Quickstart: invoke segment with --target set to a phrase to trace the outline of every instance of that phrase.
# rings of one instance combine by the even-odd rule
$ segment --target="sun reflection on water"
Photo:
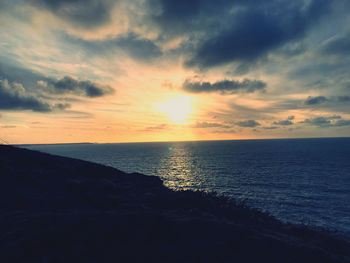
[[[166,186],[176,190],[201,189],[202,191],[203,176],[199,176],[198,170],[200,170],[200,164],[197,160],[190,148],[186,147],[182,144],[176,142],[176,145],[172,145],[168,146],[168,150],[167,154],[163,156],[162,160],[160,161],[162,167],[168,167],[164,170],[164,173],[162,177]]]

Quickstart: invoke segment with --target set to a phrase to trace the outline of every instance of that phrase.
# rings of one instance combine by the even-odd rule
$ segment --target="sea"
[[[129,173],[134,172],[161,177],[166,186],[176,190],[195,190],[212,191],[238,199],[250,206],[267,212],[284,222],[299,223],[328,229],[346,237],[350,238],[350,138],[314,138],[308,139],[239,140],[221,141],[161,142],[137,143],[80,144],[28,145],[22,147],[62,156],[77,158],[107,165]]]

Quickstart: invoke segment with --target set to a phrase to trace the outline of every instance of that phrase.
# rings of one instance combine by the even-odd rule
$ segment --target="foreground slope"
[[[334,237],[326,231],[314,230],[301,226],[281,223],[268,215],[215,195],[189,191],[183,192],[175,192],[163,186],[162,181],[157,177],[147,176],[139,174],[127,174],[113,168],[79,160],[55,156],[9,146],[0,146],[0,262],[270,262],[350,262],[350,244]]]

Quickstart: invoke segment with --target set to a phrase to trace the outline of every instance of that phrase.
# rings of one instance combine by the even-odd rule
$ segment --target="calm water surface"
[[[197,189],[214,191],[241,199],[247,199],[248,204],[269,212],[278,218],[287,221],[299,223],[308,223],[333,229],[338,229],[341,233],[350,237],[350,138],[329,138],[327,139],[300,139],[266,140],[214,141],[110,144],[78,144],[56,145],[39,145],[25,146],[28,148],[59,155],[83,159],[115,167],[126,172],[137,172],[161,177],[168,187],[176,189]]]

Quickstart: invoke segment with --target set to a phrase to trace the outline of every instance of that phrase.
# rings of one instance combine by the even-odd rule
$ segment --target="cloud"
[[[100,97],[105,95],[114,94],[114,89],[107,85],[102,85],[92,81],[88,80],[78,80],[72,77],[68,76],[63,77],[60,79],[54,79],[54,78],[45,76],[42,74],[20,66],[21,65],[12,65],[11,61],[8,61],[8,63],[0,63],[0,78],[8,80],[10,82],[17,83],[21,83],[25,88],[25,90],[30,91],[39,97],[43,97],[45,92],[48,92],[54,94],[72,94],[90,97],[92,98],[96,97]],[[52,97],[47,99],[53,99]]]
[[[23,88],[22,84],[14,82],[10,83],[6,80],[0,80],[0,109],[5,110],[30,110],[40,112],[48,112],[52,111],[52,106],[46,102],[42,100],[31,95],[27,94],[26,90]]]
[[[13,82],[22,83],[26,88],[27,89],[31,89],[37,86],[37,81],[40,80],[47,80],[47,79],[44,75],[40,73],[24,67],[24,66],[10,59],[5,58],[7,57],[0,56],[0,79],[5,79],[9,81],[9,82]]]
[[[188,92],[195,93],[221,92],[221,94],[232,94],[240,92],[251,93],[260,90],[264,90],[266,86],[265,82],[258,80],[253,80],[245,79],[241,82],[233,80],[224,80],[213,83],[207,82],[191,82],[190,80],[186,80],[183,84],[183,89]]]
[[[113,94],[114,90],[110,86],[106,85],[103,86],[89,80],[78,80],[73,78],[69,76],[66,76],[58,80],[51,80],[49,83],[41,81],[37,84],[43,88],[48,88],[44,90],[57,94],[65,94],[69,93],[79,95],[83,95],[91,98],[104,96],[105,95]]]
[[[350,96],[340,96],[336,97],[336,100],[339,102],[350,102]]]
[[[292,124],[294,123],[289,120],[283,120],[279,121],[273,122],[273,124],[278,125],[286,126],[290,125],[294,125]]]
[[[47,10],[56,16],[77,26],[83,28],[93,28],[101,26],[109,22],[111,18],[110,11],[113,6],[113,2],[117,1],[95,0],[31,0],[31,2],[37,7],[43,10]]]
[[[310,96],[306,99],[305,104],[308,105],[316,105],[321,104],[327,101],[328,99],[326,97],[322,96],[312,97]]]
[[[167,124],[161,124],[159,125],[153,126],[149,126],[144,129],[141,130],[144,131],[151,132],[154,131],[158,131],[163,130],[169,128],[169,125]]]
[[[76,46],[77,48],[82,49],[90,55],[95,56],[102,55],[106,55],[110,56],[114,52],[122,51],[126,53],[131,57],[137,60],[144,61],[151,61],[162,56],[162,52],[158,45],[157,45],[151,40],[143,38],[138,35],[134,33],[129,33],[129,34],[122,36],[100,40],[87,40],[73,36],[65,34],[62,35],[63,40],[67,42]]]
[[[334,126],[339,126],[337,127],[344,126],[349,126],[350,124],[350,120],[346,120],[340,119],[341,120],[337,120],[333,125]]]
[[[318,96],[314,97],[310,96],[300,105],[300,108],[316,108],[314,107],[326,109],[329,111],[339,112],[343,112],[345,113],[350,112],[349,103],[350,105],[350,97],[345,95],[341,96]]]
[[[266,107],[260,109],[260,112],[273,113],[291,110],[310,110],[321,109],[338,114],[341,112],[346,113],[350,113],[350,97],[346,95],[339,96],[308,96],[305,100],[299,99],[295,99],[277,100],[271,104]],[[286,119],[291,121],[293,119]]]
[[[246,121],[242,121],[235,123],[239,126],[242,127],[255,127],[260,126],[260,123],[254,120],[247,120]]]
[[[300,123],[303,123],[314,126],[323,127],[333,127],[346,126],[350,125],[350,120],[345,120],[341,118],[343,117],[336,115],[332,116],[330,116],[324,117],[324,116],[312,118],[310,119],[306,119]]]
[[[77,111],[70,110],[65,112],[70,115],[68,117],[68,114],[66,118],[75,119],[89,119],[95,116],[91,113],[87,112]]]
[[[231,126],[226,125],[219,123],[203,122],[197,122],[196,124],[191,127],[194,128],[231,128]]]
[[[49,112],[57,110],[61,111],[66,110],[71,107],[71,102],[76,102],[80,99],[69,97],[64,98],[56,96],[61,94],[75,95],[93,98],[113,94],[114,90],[109,85],[102,85],[93,81],[87,80],[78,80],[69,76],[62,77],[61,79],[53,79],[55,78],[45,76],[38,72],[25,68],[19,64],[12,61],[4,59],[0,65],[0,109],[5,110],[30,110],[38,112]]]
[[[236,133],[236,131],[232,129],[226,129],[224,130],[217,130],[213,131],[213,133],[222,134],[232,134]]]
[[[225,12],[226,14],[232,5],[233,1],[225,0],[218,0],[214,2],[209,0],[180,0],[176,1],[172,0],[157,0],[153,1],[149,1],[149,12],[152,20],[162,31],[162,35],[171,36],[169,37],[185,34],[190,31],[203,31],[204,28],[209,29],[208,26],[210,26],[212,21],[218,23],[218,13],[223,18]]]
[[[288,116],[287,120],[276,121],[272,123],[276,125],[287,126],[295,124],[291,121],[294,120],[294,116]]]
[[[61,110],[65,110],[71,107],[71,104],[67,103],[58,103],[54,105],[55,108]]]
[[[310,28],[330,9],[330,1],[323,0],[319,1],[315,0],[311,1],[306,7],[302,0],[294,2],[276,1],[248,1],[245,3],[241,1],[235,1],[231,8],[232,14],[226,22],[226,26],[216,34],[212,34],[213,29],[209,28],[204,40],[200,41],[194,52],[193,56],[185,62],[186,66],[191,67],[208,68],[223,65],[234,61],[242,63],[251,63],[261,58],[269,53],[269,52],[278,48],[289,42],[297,40],[303,37]],[[221,19],[218,14],[217,20]],[[212,6],[216,5],[213,1]]]
[[[322,52],[325,54],[332,55],[350,55],[350,33],[347,33],[349,34],[334,37],[327,41],[322,48]]]

